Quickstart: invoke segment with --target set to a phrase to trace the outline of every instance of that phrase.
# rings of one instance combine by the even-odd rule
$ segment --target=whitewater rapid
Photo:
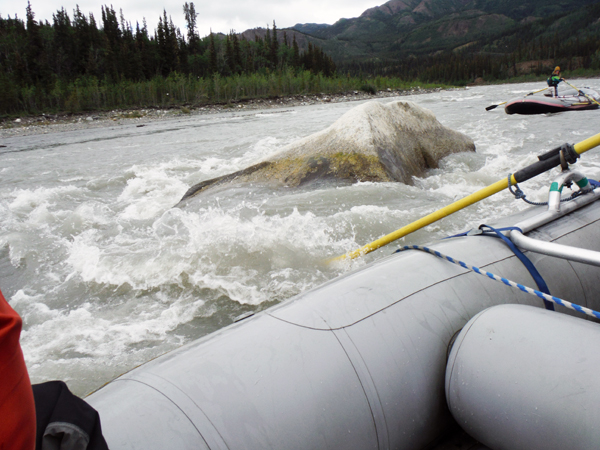
[[[395,250],[393,244],[345,266],[328,266],[322,262],[363,245],[498,180],[535,161],[537,154],[566,142],[574,143],[600,132],[599,110],[532,116],[507,116],[500,107],[488,112],[485,107],[541,88],[539,82],[463,89],[403,97],[433,111],[442,124],[472,137],[477,145],[477,153],[452,155],[411,186],[398,183],[360,183],[349,186],[324,186],[302,189],[274,189],[259,185],[217,189],[179,208],[173,208],[191,185],[244,168],[258,162],[297,139],[322,130],[359,103],[354,102],[254,111],[187,116],[138,126],[134,124],[65,132],[1,138],[0,154],[0,290],[25,321],[21,342],[33,383],[62,378],[79,396],[90,392],[116,376],[148,360],[227,325],[244,313],[262,310]],[[411,235],[400,242],[428,242],[527,207],[503,192]],[[544,201],[552,174],[545,174],[522,185],[529,199]],[[598,149],[584,154],[576,167],[592,178],[600,177]],[[600,79],[572,80],[573,84],[600,90]]]

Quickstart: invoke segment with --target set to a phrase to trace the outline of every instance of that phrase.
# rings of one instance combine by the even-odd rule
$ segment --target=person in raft
[[[36,414],[33,391],[19,342],[22,325],[22,321],[20,317],[11,307],[0,292],[0,445],[1,449],[35,450],[36,437]]]
[[[564,80],[560,75],[560,67],[556,66],[552,74],[547,80],[547,82],[553,97],[557,97],[558,95],[558,85],[561,81],[565,81]]]
[[[39,384],[31,385],[19,340],[23,322],[20,316],[13,310],[0,291],[0,450],[109,450],[103,435],[98,412],[83,400],[70,392],[66,384],[61,381],[51,381]]]

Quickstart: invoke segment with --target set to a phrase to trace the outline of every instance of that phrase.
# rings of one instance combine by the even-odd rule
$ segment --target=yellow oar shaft
[[[414,232],[464,208],[501,191],[508,187],[508,180],[504,179],[465,197],[395,231],[364,246],[356,250],[336,258],[332,259],[332,261],[347,259],[353,259],[375,250],[391,242]],[[511,185],[517,184],[514,176],[511,176]]]
[[[599,145],[600,145],[600,133],[599,133],[578,143],[573,146],[575,151],[579,154],[581,154]]]
[[[488,110],[490,110],[502,105],[508,103],[508,101],[507,101],[492,105],[486,108]],[[550,88],[546,87],[545,88],[535,91],[528,93],[525,97],[546,90]]]
[[[588,96],[590,95],[584,93],[579,89],[565,80],[563,79],[564,82],[571,87],[576,90],[590,100],[600,106],[600,103],[597,101],[591,96]]]
[[[330,260],[329,262],[338,261],[346,259],[354,259],[371,252],[393,241],[403,237],[435,222],[449,215],[501,191],[508,187],[508,179],[503,179],[438,210],[360,248],[356,250]],[[600,145],[600,133],[572,146],[577,153],[581,154],[599,145]],[[517,184],[517,180],[511,174],[511,185]]]

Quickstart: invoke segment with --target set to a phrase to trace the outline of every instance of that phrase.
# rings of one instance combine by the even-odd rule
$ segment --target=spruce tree
[[[121,33],[115,11],[112,7],[103,6],[101,7],[103,26],[103,33],[106,40],[106,45],[105,64],[106,70],[105,75],[108,75],[115,83],[119,78],[120,55]]]
[[[40,31],[40,27],[35,19],[35,15],[32,9],[29,0],[26,8],[27,38],[27,42],[24,71],[28,82],[35,84],[41,82],[45,84],[50,81],[50,72],[45,55],[43,43]]]
[[[167,40],[168,50],[170,53],[170,70],[178,72],[180,71],[180,60],[179,43],[182,39],[181,37],[179,28],[175,27],[171,17],[169,15],[169,32]]]
[[[209,59],[209,75],[211,75],[218,71],[217,62],[217,54],[215,42],[214,35],[211,30],[209,37],[208,57]]]
[[[70,18],[64,8],[62,8],[53,14],[53,27],[54,31],[52,48],[53,52],[52,59],[54,72],[59,78],[63,78],[69,80],[73,78],[75,74],[73,72],[72,64],[75,60],[72,31]]]
[[[301,63],[300,62],[300,56],[299,47],[296,40],[296,36],[294,33],[293,37],[292,46],[292,66],[295,68],[300,68]]]
[[[226,36],[225,43],[225,58],[222,73],[225,76],[231,76],[234,72],[234,61],[232,39],[233,31],[230,31],[230,34]]]
[[[197,45],[199,40],[198,35],[196,31],[197,25],[197,18],[198,14],[196,13],[194,3],[192,2],[188,3],[186,2],[183,7],[187,30],[187,35],[190,53],[194,54],[199,50]]]
[[[240,43],[237,35],[232,29],[232,35],[233,57],[233,62],[234,62],[233,66],[234,72],[240,74],[243,70],[243,65],[241,51]]]
[[[278,63],[278,42],[277,29],[275,21],[273,21],[273,28],[272,39],[270,43],[270,60],[274,67],[277,67]]]

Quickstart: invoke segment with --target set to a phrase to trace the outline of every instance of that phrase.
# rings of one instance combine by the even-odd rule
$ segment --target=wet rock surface
[[[181,200],[184,201],[208,189],[226,184],[260,183],[283,187],[298,187],[313,182],[331,181],[345,183],[364,181],[381,182],[398,181],[411,185],[413,176],[422,175],[427,169],[436,168],[440,160],[450,154],[475,150],[474,142],[468,136],[450,129],[439,123],[432,112],[410,101],[394,101],[389,103],[371,102],[364,103],[350,110],[328,128],[283,147],[279,152],[262,162],[231,174],[202,182],[190,188]]]

